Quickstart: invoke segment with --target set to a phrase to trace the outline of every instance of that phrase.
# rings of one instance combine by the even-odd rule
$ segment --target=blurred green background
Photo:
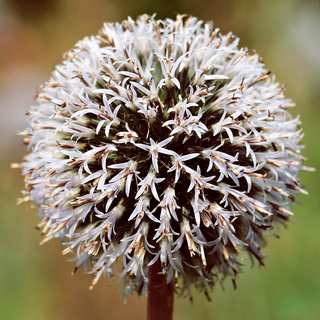
[[[307,165],[319,168],[320,149],[319,144],[320,58],[320,1],[294,0],[224,0],[214,1],[164,0],[160,1],[78,0],[0,0],[0,138],[0,253],[0,318],[6,320],[123,319],[144,319],[146,302],[145,298],[131,297],[126,305],[122,305],[117,286],[110,286],[109,280],[101,280],[93,291],[88,290],[92,278],[81,270],[73,278],[69,275],[74,266],[62,256],[59,241],[53,241],[39,247],[40,235],[33,227],[40,221],[34,211],[27,211],[25,205],[17,206],[15,202],[24,186],[19,171],[10,169],[10,162],[19,162],[26,150],[21,145],[21,139],[13,137],[17,129],[26,128],[25,113],[32,103],[37,87],[48,79],[53,68],[62,58],[62,54],[74,45],[76,41],[88,35],[96,34],[104,21],[121,21],[129,15],[134,18],[141,13],[157,13],[158,18],[174,17],[175,13],[189,13],[203,20],[213,20],[223,33],[231,31],[241,38],[240,45],[255,49],[263,58],[268,69],[277,76],[277,81],[287,84],[286,96],[291,98],[298,104],[293,114],[300,114],[303,121],[305,156],[309,158]],[[266,261],[267,268],[260,269],[256,266],[251,270],[248,262],[238,282],[238,288],[235,292],[228,280],[225,292],[217,285],[212,295],[212,303],[207,302],[204,296],[195,293],[194,306],[190,306],[189,300],[175,299],[175,319],[240,319],[307,320],[320,319],[320,230],[319,170],[314,173],[302,173],[301,178],[310,195],[299,197],[303,205],[294,207],[296,224],[292,224],[280,232],[281,239],[271,238],[265,252],[269,256]]]

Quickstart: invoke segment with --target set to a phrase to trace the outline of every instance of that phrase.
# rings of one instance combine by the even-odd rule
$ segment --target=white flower
[[[265,69],[257,54],[238,47],[239,40],[231,34],[222,35],[208,23],[204,23],[193,17],[177,16],[176,20],[155,21],[153,17],[143,15],[136,22],[130,18],[122,23],[105,24],[99,35],[84,39],[65,55],[65,61],[57,66],[51,77],[37,96],[37,104],[28,113],[29,128],[21,132],[30,151],[22,163],[13,165],[22,169],[26,184],[23,198],[18,201],[33,201],[38,208],[42,220],[37,228],[43,228],[44,242],[57,237],[66,248],[63,253],[75,253],[76,268],[92,266],[94,276],[93,287],[102,275],[112,276],[113,270],[121,265],[120,276],[124,296],[134,292],[145,293],[148,280],[148,267],[159,260],[169,282],[180,277],[179,285],[182,293],[186,290],[189,295],[191,285],[206,293],[216,282],[230,275],[234,282],[240,268],[239,255],[243,250],[263,264],[264,256],[260,250],[265,244],[265,234],[270,233],[278,225],[291,220],[291,208],[299,192],[304,192],[299,181],[299,171],[309,169],[303,166],[300,141],[299,118],[292,118],[287,109],[293,103],[284,97],[284,90]]]
[[[179,179],[181,171],[185,172],[189,171],[190,173],[192,169],[188,168],[183,162],[199,156],[199,153],[192,153],[194,154],[189,154],[181,156],[177,155],[179,154],[174,154],[174,157],[172,161],[173,165],[171,168],[169,168],[168,172],[174,171],[175,169],[175,183],[177,183]]]
[[[113,137],[116,138],[112,140],[112,142],[120,144],[121,143],[127,144],[129,142],[133,144],[134,144],[134,142],[133,138],[137,138],[138,137],[137,133],[133,131],[129,128],[128,123],[127,124],[126,122],[125,127],[127,130],[128,131],[117,132],[115,136]],[[119,137],[123,137],[121,138],[119,140]]]
[[[159,173],[158,162],[158,153],[161,153],[169,155],[173,155],[175,154],[173,151],[165,149],[164,146],[166,146],[173,138],[174,137],[170,137],[159,143],[155,143],[155,142],[151,137],[150,140],[151,146],[139,143],[134,144],[140,148],[145,150],[149,150],[149,154],[150,154],[152,158],[152,162],[153,166],[157,173]]]
[[[156,178],[155,172],[151,171],[147,174],[147,176],[137,185],[142,187],[138,190],[135,197],[136,199],[143,194],[147,193],[149,190],[150,189],[154,198],[159,201],[160,201],[157,191],[156,185],[154,184],[159,183],[166,179],[164,178]]]

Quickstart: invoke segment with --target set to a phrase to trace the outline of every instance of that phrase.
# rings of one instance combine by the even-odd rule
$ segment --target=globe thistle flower
[[[242,263],[241,252],[247,252],[251,260],[264,264],[264,254],[260,249],[266,245],[265,235],[274,233],[275,227],[291,220],[291,208],[299,192],[306,193],[301,187],[298,176],[299,170],[304,170],[300,141],[302,137],[298,118],[292,118],[287,109],[295,104],[284,96],[285,87],[279,85],[266,69],[257,53],[238,47],[239,40],[231,33],[223,35],[209,23],[205,23],[193,17],[178,15],[176,20],[157,20],[144,14],[135,21],[130,18],[120,24],[105,23],[99,35],[85,38],[66,54],[62,63],[56,67],[49,81],[43,85],[36,97],[37,103],[28,113],[29,128],[22,132],[30,152],[20,165],[26,184],[25,196],[21,201],[32,201],[38,209],[42,220],[38,226],[44,236],[42,243],[57,237],[65,247],[63,254],[74,253],[75,269],[82,266],[95,276],[91,289],[101,276],[118,274],[121,280],[123,296],[136,292],[143,294],[147,289],[149,266],[159,262],[168,282],[175,281],[177,293],[191,295],[191,285],[207,294],[217,281],[221,282],[229,275],[234,283]]]

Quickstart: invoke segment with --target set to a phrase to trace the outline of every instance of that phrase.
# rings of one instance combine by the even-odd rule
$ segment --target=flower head
[[[177,291],[190,293],[191,284],[205,293],[217,282],[230,275],[235,282],[241,263],[239,255],[243,250],[263,264],[264,256],[260,248],[266,244],[264,234],[272,232],[275,226],[291,220],[291,207],[299,192],[304,192],[298,179],[299,170],[304,170],[300,141],[299,118],[292,118],[287,109],[294,104],[284,96],[284,90],[266,70],[258,55],[238,46],[239,39],[230,34],[222,35],[209,23],[204,23],[195,18],[178,15],[176,20],[157,21],[152,17],[144,15],[134,21],[130,18],[121,24],[105,24],[99,35],[84,39],[65,55],[65,59],[55,70],[36,98],[38,103],[28,113],[29,128],[23,132],[30,151],[21,164],[26,183],[25,200],[32,200],[39,209],[42,220],[38,227],[43,228],[44,242],[57,237],[66,248],[63,252],[75,254],[76,267],[89,267],[94,276],[93,286],[102,275],[112,276],[116,271],[120,275],[123,295],[136,291],[140,294],[145,292],[148,279],[148,266],[160,261],[169,281],[176,279]],[[122,266],[120,270],[115,268],[118,260]]]

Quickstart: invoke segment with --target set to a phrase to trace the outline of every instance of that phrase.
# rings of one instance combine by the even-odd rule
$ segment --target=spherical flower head
[[[229,275],[234,283],[242,263],[241,252],[246,251],[251,259],[263,264],[264,255],[261,250],[265,244],[265,235],[273,233],[275,227],[291,220],[291,207],[301,189],[298,173],[303,170],[300,141],[299,118],[293,119],[287,109],[294,104],[284,96],[284,87],[279,85],[265,68],[258,55],[238,46],[239,39],[231,34],[221,35],[212,23],[204,23],[193,17],[178,15],[175,20],[156,21],[153,17],[144,15],[134,21],[130,18],[120,24],[105,23],[99,35],[84,39],[65,55],[65,60],[57,66],[50,80],[43,85],[36,97],[38,105],[31,108],[28,114],[29,128],[22,132],[31,151],[20,165],[26,182],[25,200],[33,201],[42,218],[39,228],[43,228],[44,242],[57,237],[65,247],[63,253],[73,253],[77,268],[83,266],[94,275],[93,287],[102,275],[120,275],[124,297],[132,292],[145,293],[148,281],[148,267],[159,261],[168,281],[175,280],[177,293],[190,294],[192,285],[207,295],[209,289]]]

